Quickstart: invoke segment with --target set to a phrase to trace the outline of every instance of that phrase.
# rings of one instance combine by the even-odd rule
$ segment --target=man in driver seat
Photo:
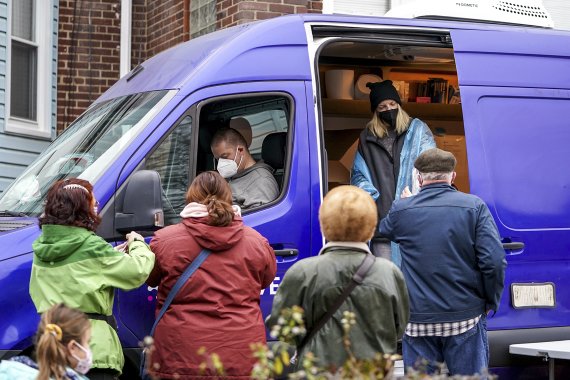
[[[227,179],[232,191],[233,203],[238,205],[244,210],[263,205],[276,199],[279,194],[278,184],[273,176],[273,169],[268,165],[262,162],[256,162],[251,155],[247,147],[247,143],[242,135],[232,128],[225,128],[217,131],[213,137],[211,143],[211,149],[214,156],[218,161],[216,169],[223,177]]]

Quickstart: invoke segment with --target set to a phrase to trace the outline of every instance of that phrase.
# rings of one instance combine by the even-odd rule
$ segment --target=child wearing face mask
[[[351,173],[351,184],[356,186],[366,191],[372,196],[376,203],[378,211],[378,223],[386,216],[394,200],[400,199],[404,195],[415,194],[419,189],[413,172],[415,159],[424,151],[435,147],[435,143],[432,133],[427,125],[420,120],[409,116],[401,106],[402,102],[396,89],[390,80],[366,84],[370,89],[370,101],[372,116],[366,127],[361,133]],[[401,259],[397,245],[393,244],[387,239],[380,235],[377,228],[369,246],[375,256],[391,259],[396,265],[400,265]]]
[[[0,380],[16,379],[23,380],[84,380],[89,378],[83,376],[90,370],[92,363],[92,356],[89,347],[89,342],[91,335],[91,325],[86,315],[78,310],[69,308],[62,304],[58,304],[47,311],[42,315],[36,337],[35,348],[36,362],[25,356],[20,356],[0,362]]]

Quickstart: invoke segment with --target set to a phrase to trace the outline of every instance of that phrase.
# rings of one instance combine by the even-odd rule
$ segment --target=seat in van
[[[284,165],[286,153],[287,132],[276,132],[267,135],[264,139],[262,145],[261,153],[263,161],[274,169],[274,176],[278,184],[280,189],[282,188],[284,172]]]

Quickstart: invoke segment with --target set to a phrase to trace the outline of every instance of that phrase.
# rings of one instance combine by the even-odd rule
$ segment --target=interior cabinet
[[[462,121],[462,113],[461,104],[422,103],[407,102],[402,104],[402,108],[411,116],[423,120],[435,120]],[[367,100],[356,100],[330,99],[322,98],[323,114],[327,116],[352,117],[367,118],[371,118],[370,102]]]

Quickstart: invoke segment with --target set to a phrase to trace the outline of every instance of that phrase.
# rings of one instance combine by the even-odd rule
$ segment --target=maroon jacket
[[[150,361],[157,370],[156,376],[165,379],[195,379],[215,377],[215,372],[211,370],[201,373],[198,366],[206,360],[196,352],[204,346],[209,354],[215,353],[220,356],[227,379],[248,378],[255,362],[250,347],[251,343],[266,342],[266,333],[259,304],[261,291],[271,283],[276,273],[276,258],[266,239],[253,229],[244,225],[241,218],[236,216],[230,226],[218,227],[206,225],[206,218],[187,218],[180,223],[163,229],[157,232],[151,242],[151,248],[156,256],[155,266],[146,284],[159,287],[157,297],[157,314],[171,289],[179,277],[204,247],[213,251],[178,293],[156,328],[154,336],[155,348]]]

